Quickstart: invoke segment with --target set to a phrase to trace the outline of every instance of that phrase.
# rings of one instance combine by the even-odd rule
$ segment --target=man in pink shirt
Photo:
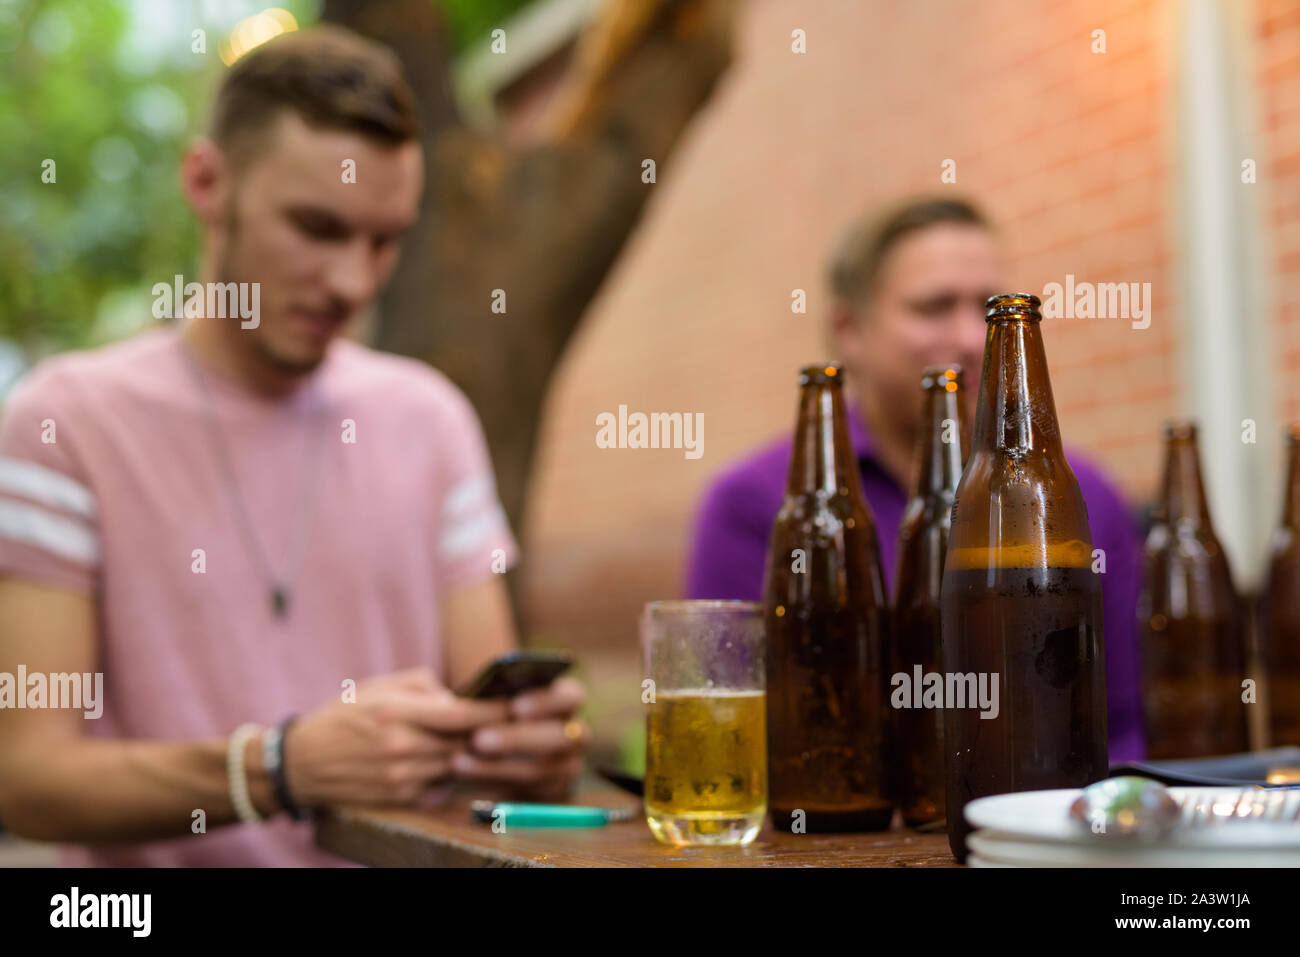
[[[373,352],[338,335],[376,297],[395,264],[403,234],[416,219],[424,176],[412,95],[392,54],[343,30],[320,28],[271,41],[238,61],[222,80],[209,131],[183,158],[182,186],[203,227],[201,284],[170,305],[186,318],[111,347],[42,362],[7,400],[0,423],[0,672],[56,685],[56,675],[102,675],[102,698],[93,707],[0,707],[0,820],[21,836],[73,844],[71,862],[120,865],[306,865],[343,863],[316,849],[302,811],[333,802],[412,804],[457,777],[544,800],[561,797],[580,768],[586,729],[574,718],[583,690],[571,679],[500,703],[465,700],[451,693],[494,657],[517,646],[502,575],[517,551],[498,500],[480,425],[466,399],[448,380],[419,362]],[[171,300],[169,276],[154,294]]]

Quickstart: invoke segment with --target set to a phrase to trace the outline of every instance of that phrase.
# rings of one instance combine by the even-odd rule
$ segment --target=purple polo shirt
[[[793,441],[786,436],[730,467],[711,483],[698,514],[689,561],[686,591],[688,598],[761,600],[771,526],[783,502]],[[1094,547],[1105,551],[1107,572],[1102,576],[1108,712],[1109,759],[1112,764],[1140,760],[1144,755],[1140,691],[1140,662],[1136,628],[1136,612],[1141,572],[1141,541],[1136,526],[1121,496],[1100,470],[1079,453],[1066,451],[1085,500]],[[850,438],[859,461],[866,499],[876,524],[886,587],[892,597],[900,526],[908,496],[876,458],[874,439],[854,409],[849,409]]]

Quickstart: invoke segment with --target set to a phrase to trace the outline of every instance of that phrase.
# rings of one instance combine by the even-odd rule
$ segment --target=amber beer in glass
[[[1271,746],[1300,746],[1300,423],[1292,423],[1288,430],[1288,462],[1282,520],[1272,539],[1268,577],[1261,599],[1261,651],[1268,678]]]
[[[679,845],[738,845],[750,843],[760,830],[767,808],[767,781],[765,728],[763,607],[757,603],[734,601],[664,601],[647,604],[640,623],[645,667],[646,739],[645,813],[650,830],[659,841]]]
[[[897,585],[893,620],[892,673],[905,675],[913,687],[917,676],[941,671],[940,590],[955,491],[961,475],[966,438],[961,405],[963,398],[963,370],[956,365],[926,369],[922,377],[922,415],[918,429],[916,461],[918,469],[913,492],[902,519],[899,541]],[[895,749],[896,794],[906,825],[917,826],[943,821],[945,798],[942,708],[894,707],[891,711]]]
[[[997,717],[984,717],[978,706],[954,707],[950,700],[944,710],[946,814],[951,851],[964,862],[969,828],[962,810],[974,798],[1007,792],[1084,786],[1107,775],[1107,735],[1101,587],[1092,569],[1092,544],[1085,506],[1076,478],[1064,456],[1040,329],[1039,298],[1025,294],[1009,294],[988,299],[986,344],[970,453],[956,493],[941,590],[942,654],[946,675],[998,675],[999,699]]]
[[[765,590],[769,799],[774,827],[787,831],[845,831],[883,829],[889,826],[893,810],[887,787],[886,725],[888,704],[888,614],[875,527],[864,498],[859,470],[850,442],[839,365],[808,366],[801,371],[799,407],[786,495],[771,532]]]
[[[1162,484],[1145,546],[1143,587],[1138,611],[1143,670],[1143,699],[1148,758],[1154,760],[1236,753],[1248,749],[1248,731],[1242,685],[1245,674],[1244,659],[1243,608],[1234,589],[1226,556],[1214,532],[1201,476],[1195,424],[1177,420],[1164,425],[1165,462]]]

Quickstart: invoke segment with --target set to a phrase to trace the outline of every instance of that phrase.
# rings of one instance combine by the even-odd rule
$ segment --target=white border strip
[[[1179,69],[1177,137],[1175,163],[1179,190],[1174,208],[1182,239],[1176,246],[1183,293],[1184,410],[1200,422],[1202,464],[1216,532],[1227,552],[1237,585],[1251,587],[1261,575],[1269,532],[1277,518],[1275,466],[1281,443],[1273,398],[1269,342],[1270,315],[1261,309],[1261,284],[1256,237],[1266,232],[1253,192],[1261,186],[1241,183],[1241,161],[1252,156],[1264,170],[1249,106],[1258,81],[1242,82],[1241,71],[1256,69],[1250,48],[1252,6],[1213,0],[1186,0],[1173,6],[1179,22],[1176,55]],[[1255,444],[1242,442],[1243,420],[1256,422]]]

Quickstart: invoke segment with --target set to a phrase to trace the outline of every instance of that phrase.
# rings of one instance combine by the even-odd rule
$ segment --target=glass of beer
[[[642,697],[647,706],[645,809],[650,830],[662,842],[680,845],[744,845],[756,838],[767,810],[767,781],[764,616],[760,603],[733,601],[661,601],[648,604],[641,619],[641,634],[646,676]]]

